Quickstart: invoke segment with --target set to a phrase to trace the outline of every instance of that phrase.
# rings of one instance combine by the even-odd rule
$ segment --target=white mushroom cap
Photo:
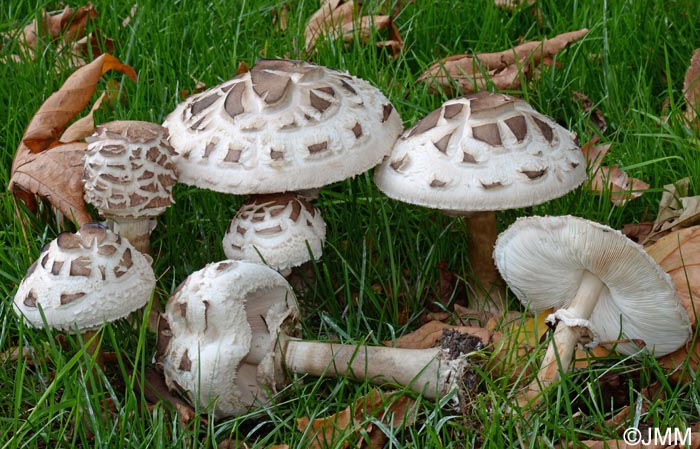
[[[365,81],[339,71],[298,61],[280,60],[259,60],[249,72],[187,99],[166,117],[164,124],[170,131],[170,141],[177,153],[175,159],[181,182],[217,191],[235,194],[258,194],[317,188],[352,177],[379,164],[403,129],[401,119],[387,98],[376,88]]]
[[[606,226],[576,217],[565,216],[561,217],[522,217],[499,236],[494,253],[494,259],[503,278],[523,304],[537,311],[566,308],[576,295],[584,273],[588,271],[599,278],[604,284],[595,307],[586,326],[599,341],[611,341],[622,338],[644,341],[647,350],[658,357],[672,352],[682,346],[691,335],[689,319],[680,302],[671,279],[644,250],[621,233]],[[637,353],[639,345],[630,342],[617,344],[614,348],[626,355]],[[582,323],[566,323],[574,326]],[[566,319],[565,315],[556,318]]]
[[[14,299],[14,310],[32,327],[43,327],[42,312],[49,327],[61,330],[88,330],[96,328],[106,322],[117,320],[142,307],[148,302],[156,282],[149,258],[136,251],[127,240],[120,237],[102,226],[95,224],[85,224],[75,234],[64,232],[52,241],[30,268],[19,286]]]
[[[113,121],[98,126],[94,135],[86,139],[89,144],[87,148],[84,163],[84,197],[87,202],[94,205],[103,216],[131,218],[156,217],[160,215],[174,202],[172,189],[176,182],[175,168],[172,158],[174,151],[168,142],[168,132],[166,128],[153,123],[138,121]]]
[[[223,241],[224,252],[229,259],[262,262],[279,271],[283,271],[306,262],[313,258],[317,259],[321,257],[326,231],[326,226],[319,210],[299,195],[288,194],[274,194],[254,197],[242,206],[231,222]]]
[[[461,212],[502,210],[539,204],[561,196],[580,185],[586,178],[586,165],[583,154],[574,140],[575,135],[559,125],[552,119],[536,111],[524,101],[506,95],[482,92],[448,101],[402,134],[388,158],[375,171],[375,183],[387,196],[405,202],[443,210]]]
[[[265,334],[264,343],[273,346],[277,344],[278,332],[286,320],[298,314],[296,299],[287,281],[276,271],[262,264],[242,261],[224,261],[211,264],[189,276],[175,291],[168,302],[160,324],[156,363],[163,370],[168,387],[180,391],[200,406],[206,407],[216,400],[214,414],[219,417],[244,414],[250,407],[267,402],[268,392],[280,384],[282,360],[277,360],[273,347],[262,349],[266,355],[259,364],[247,362],[245,358],[260,337],[261,333]]]

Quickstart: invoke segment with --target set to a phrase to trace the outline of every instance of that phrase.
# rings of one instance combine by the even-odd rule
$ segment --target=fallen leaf
[[[576,31],[561,34],[553,38],[540,41],[527,42],[510,49],[494,53],[482,53],[474,55],[460,54],[447,57],[431,65],[417,80],[428,83],[432,93],[439,93],[442,89],[451,95],[455,93],[455,86],[462,95],[489,88],[491,82],[497,90],[506,90],[519,88],[521,83],[527,80],[535,73],[535,69],[542,64],[551,64],[554,56],[572,43],[578,41],[588,33],[587,28]]]
[[[646,252],[661,266],[663,270],[671,276],[682,304],[694,328],[697,321],[697,315],[700,311],[700,225],[675,231],[662,237],[654,244],[645,248]]]
[[[360,448],[379,449],[384,446],[387,437],[381,428],[398,429],[414,424],[417,412],[414,406],[415,401],[409,397],[402,394],[392,393],[383,393],[377,389],[373,389],[367,395],[356,400],[354,404],[339,412],[330,416],[310,421],[308,417],[297,418],[297,428],[302,432],[307,432],[312,436],[306,447],[317,449],[332,447],[347,448],[350,443],[350,436],[354,435],[358,440],[356,447]],[[385,425],[380,427],[372,423],[374,418]]]
[[[641,245],[648,237],[652,231],[654,226],[654,222],[643,222],[637,223],[627,224],[623,225],[620,231],[628,238],[635,242]]]
[[[616,164],[612,166],[601,166],[595,173],[590,181],[590,188],[593,192],[600,193],[609,192],[611,202],[616,205],[623,205],[629,201],[639,197],[651,186],[640,179],[630,177]]]
[[[686,101],[686,119],[697,128],[698,113],[700,110],[700,49],[696,49],[693,53],[687,70],[684,78],[683,91]]]
[[[596,135],[592,140],[582,146],[582,151],[587,161],[589,173],[594,173],[589,182],[589,188],[592,192],[600,194],[608,192],[612,203],[616,205],[624,205],[626,202],[639,197],[649,188],[648,184],[636,178],[629,177],[618,165],[608,166],[601,165],[602,161],[612,144],[596,145],[598,138]]]
[[[600,109],[596,108],[588,96],[578,91],[572,91],[572,95],[574,100],[582,109],[584,113],[589,115],[592,123],[600,133],[604,133],[607,128],[607,123]]]
[[[534,5],[536,0],[494,0],[495,5],[500,8],[510,10],[514,10],[520,6],[529,5]]]
[[[346,44],[352,42],[356,37],[361,42],[369,41],[373,32],[387,30],[390,38],[377,41],[377,46],[381,48],[386,47],[390,48],[394,57],[398,56],[403,45],[403,41],[398,29],[389,15],[367,15],[359,17],[360,6],[361,2],[357,3],[353,0],[331,0],[321,4],[320,8],[310,18],[305,29],[306,52],[310,53],[314,50],[319,39],[335,40],[341,37]]]
[[[79,224],[91,221],[82,197],[82,155],[87,144],[80,142],[62,142],[61,137],[69,123],[77,114],[83,110],[96,90],[99,79],[109,70],[117,70],[136,81],[136,73],[130,66],[122,64],[119,60],[108,54],[103,54],[91,63],[78,69],[64,82],[63,86],[43,103],[31,120],[14,156],[8,190],[25,203],[31,211],[36,211],[36,196],[46,199],[66,217],[76,219]],[[70,132],[74,136],[86,133],[85,121],[80,123]]]
[[[670,232],[679,229],[692,226],[700,223],[700,196],[687,197],[690,182],[689,178],[684,178],[672,184],[664,185],[664,192],[659,203],[659,211],[651,232],[646,238],[642,244],[649,245]]]

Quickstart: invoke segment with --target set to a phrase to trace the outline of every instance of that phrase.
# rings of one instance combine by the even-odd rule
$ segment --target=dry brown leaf
[[[686,117],[690,123],[697,127],[698,125],[697,120],[700,109],[700,49],[696,49],[693,53],[690,63],[684,78],[683,90],[686,101]]]
[[[630,177],[616,164],[612,166],[601,166],[591,179],[590,184],[591,191],[598,193],[609,192],[611,202],[616,205],[623,205],[627,202],[640,197],[650,185],[639,179]]]
[[[652,231],[654,226],[654,222],[643,222],[639,223],[624,224],[620,231],[628,238],[637,243],[642,244],[647,239],[649,235]]]
[[[82,197],[82,153],[87,144],[79,142],[64,143],[59,139],[72,119],[83,110],[96,90],[99,79],[109,70],[117,70],[136,81],[136,74],[134,70],[109,54],[103,54],[91,63],[76,70],[64,83],[62,87],[45,101],[31,120],[14,157],[8,189],[28,206],[32,211],[36,211],[35,195],[46,199],[66,217],[76,219],[79,224],[91,221]],[[76,130],[82,126],[81,133],[86,131],[83,122],[76,126]]]
[[[643,191],[649,188],[648,184],[636,178],[631,178],[616,165],[610,167],[601,165],[603,159],[611,147],[611,143],[601,145],[597,145],[599,138],[595,135],[590,141],[582,146],[582,151],[587,161],[588,171],[593,174],[589,184],[590,190],[596,193],[601,194],[605,192],[609,192],[611,202],[616,205],[622,205],[631,200],[637,198],[642,195]]]
[[[689,316],[692,325],[695,326],[697,314],[700,313],[700,226],[694,226],[673,232],[663,237],[653,244],[645,249],[650,256],[671,276],[682,304]]]
[[[358,441],[356,448],[380,449],[386,441],[386,436],[381,429],[368,422],[368,416],[378,419],[388,427],[392,429],[396,429],[411,425],[415,422],[417,412],[414,406],[415,401],[409,397],[401,394],[391,393],[383,393],[379,390],[373,389],[365,396],[360,398],[352,405],[342,411],[327,417],[315,419],[311,422],[308,417],[297,418],[297,428],[304,433],[310,427],[308,431],[312,438],[307,447],[314,449],[319,449],[329,447],[340,447],[345,448],[349,446],[353,434]]]
[[[645,240],[643,245],[649,245],[663,236],[672,231],[695,225],[700,223],[700,196],[687,197],[688,190],[690,181],[689,178],[683,178],[675,183],[664,186],[664,192],[659,203],[659,211],[652,230]]]
[[[360,4],[352,0],[345,1],[341,0],[334,0],[323,3],[318,11],[311,16],[305,30],[306,52],[310,53],[314,50],[319,39],[325,38],[331,40],[342,38],[347,44],[355,40],[355,32],[360,42],[366,42],[371,39],[372,31],[388,30],[389,38],[377,42],[377,46],[381,48],[390,48],[394,57],[398,56],[403,45],[403,41],[398,30],[390,16],[386,15],[369,15],[358,17]]]
[[[587,95],[577,91],[572,91],[572,95],[574,100],[582,109],[585,113],[590,115],[590,120],[600,133],[604,133],[607,128],[607,123],[600,109],[594,107],[593,103]]]
[[[527,42],[510,49],[494,53],[482,53],[474,55],[462,54],[450,56],[439,61],[430,66],[418,79],[429,84],[431,92],[439,92],[444,90],[451,94],[455,93],[454,89],[456,85],[461,94],[465,94],[488,88],[489,81],[499,90],[507,90],[516,88],[534,74],[534,70],[542,64],[551,64],[551,58],[572,43],[578,41],[588,33],[587,28],[576,31],[561,34],[553,38],[540,41]]]
[[[594,173],[598,170],[604,157],[607,153],[612,145],[611,143],[600,145],[596,145],[599,140],[599,136],[594,136],[591,140],[582,146],[581,149],[586,159],[589,172]]]

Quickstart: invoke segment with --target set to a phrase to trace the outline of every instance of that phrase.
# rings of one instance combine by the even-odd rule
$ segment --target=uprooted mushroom
[[[298,312],[295,296],[286,280],[277,272],[262,264],[228,260],[209,265],[189,276],[173,293],[161,318],[155,365],[163,371],[168,387],[177,390],[202,407],[214,404],[213,413],[218,417],[240,415],[269,401],[269,395],[290,381],[284,373],[289,372],[319,376],[341,376],[378,383],[395,383],[406,386],[430,398],[443,397],[459,389],[463,376],[471,369],[469,354],[482,348],[482,341],[476,338],[442,348],[413,350],[408,349],[308,341],[293,338]]]
[[[661,357],[674,351],[685,344],[692,334],[689,319],[680,301],[670,277],[641,247],[627,238],[621,233],[606,226],[576,217],[522,217],[499,236],[494,253],[498,268],[511,289],[525,306],[536,311],[555,309],[546,320],[555,330],[536,378],[522,391],[517,400],[522,405],[531,405],[541,399],[541,393],[560,378],[562,372],[568,372],[576,344],[583,343],[591,345],[613,341],[614,349],[625,355],[634,355],[646,351],[656,357]]]
[[[469,257],[475,280],[473,287],[476,297],[483,300],[489,308],[503,311],[506,307],[502,283],[491,256],[497,235],[496,211],[536,205],[561,196],[575,188],[586,179],[586,164],[582,153],[575,141],[575,135],[559,125],[552,119],[536,111],[524,101],[507,95],[482,92],[450,100],[422,119],[400,137],[390,155],[375,171],[375,184],[389,197],[409,203],[441,210],[447,214],[463,216],[468,226]]]

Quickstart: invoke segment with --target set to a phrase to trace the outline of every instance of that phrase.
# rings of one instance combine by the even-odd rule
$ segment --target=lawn
[[[434,92],[417,77],[436,60],[458,53],[498,52],[522,43],[585,28],[589,34],[556,55],[553,64],[504,93],[517,95],[576,134],[582,145],[598,134],[601,142],[613,144],[603,161],[650,185],[637,199],[613,204],[608,189],[594,193],[587,182],[561,199],[499,214],[499,230],[504,230],[518,217],[529,215],[576,215],[619,229],[625,225],[655,220],[664,186],[689,176],[689,197],[699,193],[700,169],[697,128],[688,127],[682,82],[694,49],[700,45],[700,1],[546,0],[512,10],[500,9],[491,1],[363,2],[362,15],[391,13],[404,44],[397,56],[374,44],[386,38],[386,30],[372,32],[365,43],[355,34],[349,42],[321,40],[313,52],[305,52],[304,26],[319,6],[318,1],[141,1],[133,11],[134,2],[115,0],[94,4],[98,15],[88,22],[87,31],[99,31],[101,51],[111,39],[110,53],[138,72],[138,83],[114,71],[104,75],[97,92],[110,89],[112,101],[96,112],[94,121],[143,120],[158,123],[201,83],[208,88],[234,77],[241,64],[253,66],[257,58],[299,59],[343,70],[370,82],[388,96],[408,128],[453,96]],[[72,223],[64,223],[44,204],[35,215],[5,189],[0,194],[0,353],[0,447],[238,447],[265,448],[275,445],[308,448],[314,429],[298,425],[298,418],[318,419],[342,412],[376,387],[347,379],[298,378],[268,407],[243,416],[214,421],[202,408],[184,425],[170,404],[149,401],[138,387],[152,363],[156,336],[142,327],[123,322],[103,326],[102,349],[113,354],[103,373],[95,369],[80,337],[24,326],[13,311],[12,300],[22,278],[43,247],[64,230],[76,230]],[[425,323],[427,312],[448,312],[457,321],[454,304],[472,296],[464,287],[470,271],[464,221],[431,210],[388,199],[374,186],[370,172],[322,189],[316,203],[328,225],[323,257],[305,272],[300,293],[302,336],[308,339],[376,344],[405,335]],[[502,373],[476,368],[479,385],[469,409],[456,414],[444,400],[435,403],[413,393],[415,418],[410,424],[381,420],[381,415],[361,414],[353,429],[339,430],[326,446],[340,448],[368,438],[372,426],[388,436],[383,447],[566,447],[585,440],[616,439],[625,427],[697,429],[700,413],[697,383],[672,383],[654,358],[643,354],[639,358],[609,357],[572,372],[549,391],[544,406],[532,411],[517,410],[511,401],[532,373]],[[34,113],[72,72],[69,52],[56,40],[42,40],[33,58],[23,53],[17,41],[18,32],[45,11],[61,11],[64,3],[6,0],[0,11],[0,100],[0,185],[8,186],[13,156]],[[225,259],[220,240],[243,198],[179,184],[175,188],[176,202],[160,219],[151,241],[157,284],[154,298],[162,304],[188,275],[209,263]],[[15,360],[7,355],[18,346],[35,348],[31,356]],[[627,405],[631,414],[616,426],[609,421]],[[576,99],[579,92],[591,99],[593,109],[584,108]],[[592,119],[597,113],[603,116],[607,127],[601,132]],[[512,311],[524,310],[513,294],[508,299]],[[541,357],[543,344],[530,354],[535,365]]]

